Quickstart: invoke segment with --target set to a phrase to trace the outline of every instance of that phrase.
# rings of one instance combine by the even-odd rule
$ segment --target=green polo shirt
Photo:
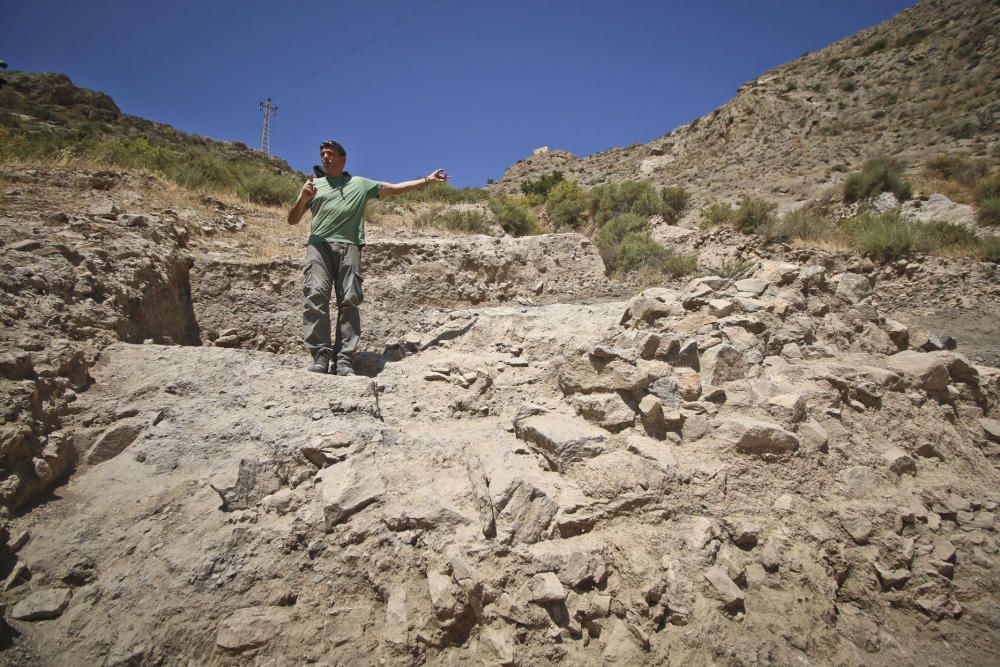
[[[309,203],[312,219],[308,244],[320,242],[335,242],[348,243],[360,246],[365,246],[365,210],[368,199],[378,197],[381,183],[344,172],[342,177],[315,178],[316,194]]]

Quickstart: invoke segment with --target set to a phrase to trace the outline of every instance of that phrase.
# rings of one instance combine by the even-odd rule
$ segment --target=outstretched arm
[[[387,183],[383,183],[379,190],[379,195],[396,195],[415,190],[420,189],[431,183],[447,183],[448,175],[442,168],[434,171],[431,175],[418,179],[393,184]]]

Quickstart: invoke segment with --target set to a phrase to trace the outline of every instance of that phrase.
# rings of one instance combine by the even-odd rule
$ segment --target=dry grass
[[[910,177],[915,190],[924,193],[939,193],[958,203],[970,205],[975,204],[974,188],[962,184],[955,180],[939,178],[923,174]]]

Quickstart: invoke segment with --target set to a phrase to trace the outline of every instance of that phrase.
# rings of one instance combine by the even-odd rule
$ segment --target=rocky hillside
[[[996,78],[1000,68],[1000,6],[991,0],[925,0],[888,21],[767,72],[740,87],[736,97],[718,109],[651,142],[579,158],[563,151],[542,152],[511,166],[493,187],[495,191],[516,192],[520,183],[556,169],[588,187],[609,181],[647,180],[660,185],[682,185],[695,195],[696,204],[716,200],[734,201],[742,193],[765,197],[789,207],[842,182],[845,172],[857,169],[866,158],[878,155],[897,156],[917,167],[931,155],[951,153],[997,158],[1000,123],[1000,96]]]
[[[280,203],[293,196],[302,176],[281,159],[267,156],[238,142],[224,142],[181,132],[168,125],[122,113],[109,95],[75,86],[66,75],[57,73],[4,72],[6,83],[0,91],[0,160],[74,160],[111,166],[144,168],[161,174],[180,184],[203,189],[238,192],[242,197],[269,203]]]
[[[750,266],[744,278],[703,277],[635,293],[609,280],[591,243],[575,233],[524,238],[413,237],[375,242],[368,250],[361,377],[348,379],[305,373],[298,347],[300,267],[292,257],[252,260],[247,238],[283,221],[196,194],[174,192],[148,175],[123,172],[7,168],[0,170],[3,348],[0,369],[4,522],[0,528],[2,664],[503,664],[621,664],[794,662],[988,664],[997,662],[997,467],[1000,448],[997,266],[943,258],[921,258],[886,266],[838,252],[767,246],[729,230],[680,232],[703,266],[736,259]]]

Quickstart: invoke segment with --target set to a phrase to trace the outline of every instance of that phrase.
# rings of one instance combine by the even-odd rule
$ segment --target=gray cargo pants
[[[303,287],[305,302],[303,322],[303,335],[305,344],[314,357],[321,350],[331,350],[338,368],[351,367],[361,331],[358,307],[363,300],[360,247],[352,244],[331,242],[307,245]],[[331,291],[335,292],[337,309],[337,326],[335,339],[331,345],[331,326],[330,307]]]

